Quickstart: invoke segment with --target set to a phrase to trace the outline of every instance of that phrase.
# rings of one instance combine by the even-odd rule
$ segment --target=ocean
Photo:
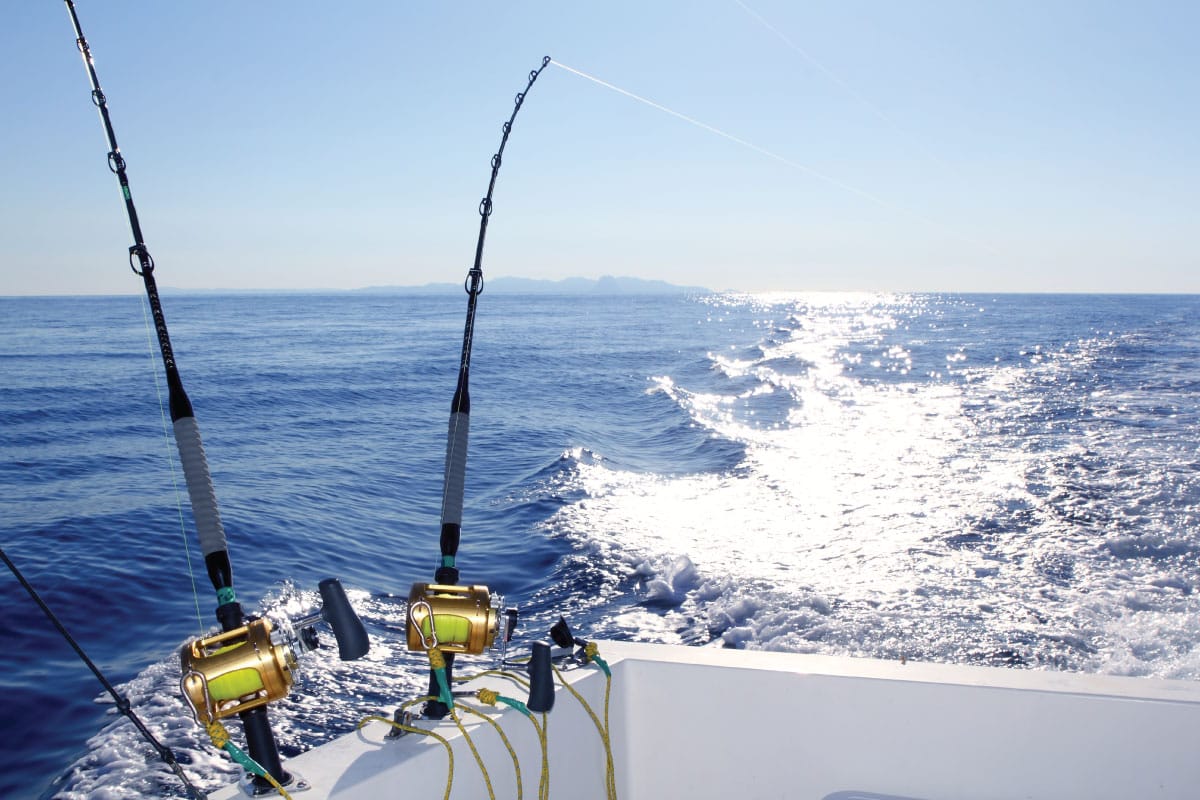
[[[515,647],[540,638],[561,614],[583,636],[1093,673],[1200,680],[1200,296],[817,294],[665,296],[485,294],[480,297],[472,365],[472,423],[460,565],[463,583],[484,583],[522,611]],[[462,339],[466,295],[356,294],[166,295],[163,302],[180,369],[204,436],[240,599],[251,612],[299,615],[312,609],[319,579],[340,577],[372,637],[373,651],[360,662],[340,663],[328,647],[305,658],[297,688],[270,712],[285,757],[353,729],[357,721],[425,692],[426,668],[404,649],[404,601],[411,583],[431,580],[438,561],[439,514],[447,423]],[[215,626],[213,597],[195,539],[174,447],[164,428],[162,368],[140,295],[0,299],[0,542],[70,631],[203,789],[229,782],[237,771],[210,746],[178,696],[178,647]],[[0,572],[0,691],[4,698],[0,798],[181,797],[184,792],[13,578]]]

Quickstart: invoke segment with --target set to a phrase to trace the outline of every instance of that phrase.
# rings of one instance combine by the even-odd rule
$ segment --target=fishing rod
[[[217,595],[216,616],[224,631],[232,631],[246,625],[246,618],[234,591],[232,569],[214,489],[196,418],[179,374],[154,276],[154,261],[146,245],[130,189],[125,160],[118,146],[105,95],[100,85],[91,53],[72,0],[65,0],[77,38],[77,42],[92,88],[92,101],[98,110],[109,145],[108,165],[119,181],[134,242],[129,251],[130,268],[143,279],[154,322],[168,384],[168,405],[194,519],[208,575]],[[264,705],[243,712],[241,716],[251,757],[281,783],[287,783],[289,777],[282,766]]]
[[[441,649],[446,650],[444,672],[439,676],[439,668],[431,667],[429,695],[441,698],[439,678],[450,681],[455,652],[480,652],[491,643],[498,625],[498,616],[492,608],[487,587],[458,588],[459,572],[456,562],[461,536],[470,415],[469,376],[477,301],[484,288],[482,260],[488,224],[493,208],[493,195],[504,152],[514,121],[535,81],[552,59],[546,55],[539,67],[529,73],[526,89],[516,94],[512,114],[503,125],[500,146],[491,159],[491,173],[486,195],[479,203],[480,224],[473,264],[464,283],[468,301],[458,376],[450,410],[441,512],[440,548],[441,560],[436,570],[434,584],[415,584],[410,595],[409,647],[429,650],[439,642],[433,617],[438,609],[438,600],[470,606],[481,622],[469,644],[464,640],[460,648],[443,641]],[[440,719],[450,712],[450,705],[441,699],[425,704],[425,717]],[[414,615],[414,608],[424,608],[428,615],[418,621]],[[510,629],[515,622],[510,614]]]
[[[118,146],[104,93],[100,85],[89,46],[83,34],[73,0],[65,0],[77,35],[77,41],[92,87],[92,98],[99,111],[110,148],[108,155],[109,168],[118,178],[135,244],[129,247],[130,268],[143,279],[154,322],[167,380],[169,410],[206,568],[219,602],[217,614],[225,629],[242,624],[243,614],[234,592],[232,572],[224,530],[206,457],[192,405],[182,383],[173,351],[154,275],[154,262],[145,242],[129,185],[125,161]]]
[[[470,414],[469,373],[477,300],[483,289],[482,258],[488,223],[493,209],[492,198],[504,151],[514,122],[527,94],[542,71],[552,61],[547,55],[539,68],[530,72],[526,89],[516,95],[512,114],[502,127],[503,133],[499,148],[491,160],[492,169],[487,191],[479,206],[480,224],[474,261],[464,285],[468,298],[465,327],[456,389],[452,398],[442,503],[440,544],[442,560],[434,579],[440,584],[456,584],[459,576],[456,566],[456,557],[460,540]]]
[[[117,690],[85,652],[31,584],[0,546],[0,557],[22,586],[98,680],[114,701],[119,712],[131,721],[141,735],[154,748],[158,755],[176,775],[184,785],[190,797],[194,800],[207,800],[207,795],[193,785],[183,770],[171,748],[160,743],[132,709],[130,701]]]

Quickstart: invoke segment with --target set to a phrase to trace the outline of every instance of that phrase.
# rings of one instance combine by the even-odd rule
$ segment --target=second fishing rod
[[[429,695],[435,699],[426,703],[424,713],[427,718],[442,719],[451,709],[444,688],[452,679],[455,653],[479,653],[492,644],[498,632],[500,616],[500,600],[484,586],[459,586],[458,552],[461,541],[470,421],[470,369],[477,303],[484,287],[483,254],[488,225],[493,209],[493,196],[505,149],[516,118],[530,90],[551,59],[546,55],[538,68],[529,73],[526,88],[515,96],[512,113],[502,127],[502,136],[498,150],[491,159],[491,172],[486,194],[479,204],[480,223],[473,264],[468,272],[464,285],[468,300],[458,375],[450,409],[441,507],[440,558],[432,584],[418,583],[411,588],[408,607],[408,645],[410,649],[429,652],[431,659]],[[509,612],[510,636],[516,612]],[[549,673],[548,659],[544,670]]]

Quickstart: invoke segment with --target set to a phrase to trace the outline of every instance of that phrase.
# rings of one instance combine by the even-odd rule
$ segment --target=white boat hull
[[[1115,799],[1200,798],[1200,683],[928,664],[601,641],[600,652],[612,668],[611,735],[617,793],[624,800],[675,798],[811,798],[815,800],[988,800],[995,798]],[[286,762],[310,785],[297,798],[443,797],[447,776],[447,750],[429,737],[413,735],[385,741],[388,725],[374,723]],[[605,756],[597,729],[578,701],[560,688],[548,722],[551,798],[605,798]],[[496,797],[517,797],[514,764],[493,728],[464,717],[489,773]],[[514,709],[495,714],[519,755],[525,797],[536,797],[541,758],[533,726]],[[481,772],[457,728],[448,719],[432,727],[454,744],[453,798],[487,798]],[[601,670],[589,667],[564,673],[597,713],[602,715],[605,683]],[[512,696],[521,694],[508,681],[486,678],[476,682]],[[212,795],[215,799],[241,796],[234,787]]]

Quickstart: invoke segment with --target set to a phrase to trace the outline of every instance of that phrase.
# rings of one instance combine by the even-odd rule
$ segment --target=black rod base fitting
[[[222,632],[228,632],[241,627],[246,624],[245,615],[239,602],[230,602],[218,606],[215,610],[215,614],[222,628]]]
[[[266,707],[261,706],[239,713],[243,724],[249,756],[269,773],[281,786],[286,786],[292,782],[292,776],[283,769],[275,740],[269,723]],[[277,791],[264,777],[254,776],[253,783],[255,795]]]
[[[429,700],[423,707],[422,714],[425,719],[438,720],[445,718],[452,709],[440,700]],[[445,676],[447,685],[453,686],[453,668],[455,653],[448,652],[443,654],[445,665]],[[428,695],[438,698],[441,692],[440,685],[432,668],[429,672],[429,686]]]

